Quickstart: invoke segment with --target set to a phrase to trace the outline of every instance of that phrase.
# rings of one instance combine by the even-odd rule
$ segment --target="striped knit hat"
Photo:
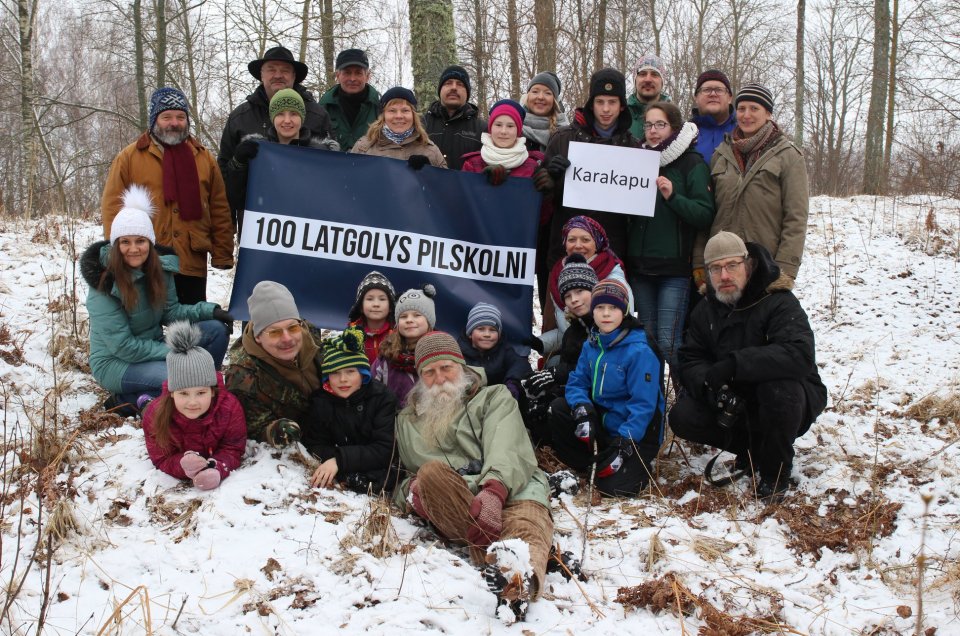
[[[765,87],[758,83],[751,83],[743,86],[737,94],[735,101],[735,108],[743,101],[749,101],[757,103],[764,107],[769,112],[773,114],[774,102],[772,93]]]
[[[598,282],[592,291],[591,310],[595,309],[600,304],[611,304],[619,309],[626,314],[629,300],[629,294],[627,289],[623,283],[615,279],[607,278]]]
[[[306,119],[306,111],[304,102],[302,97],[293,89],[285,88],[276,92],[270,101],[269,106],[269,115],[271,123],[279,113],[286,111],[292,111],[298,113],[303,121]]]
[[[467,318],[465,333],[468,337],[476,328],[483,326],[491,326],[498,332],[502,332],[502,316],[500,310],[495,306],[491,304],[483,302],[478,302],[470,311]]]
[[[366,384],[370,379],[370,364],[364,350],[364,336],[362,331],[354,326],[346,329],[338,336],[323,341],[323,358],[321,368],[324,381],[328,378],[329,374],[346,368],[357,368],[363,377]]]
[[[423,367],[438,360],[450,360],[462,364],[466,364],[462,353],[456,341],[450,334],[439,331],[431,331],[420,338],[415,349],[415,363],[418,374],[422,371]]]
[[[598,282],[598,278],[596,272],[587,262],[582,254],[576,253],[567,256],[558,277],[558,288],[561,300],[570,290],[581,289],[592,290]]]

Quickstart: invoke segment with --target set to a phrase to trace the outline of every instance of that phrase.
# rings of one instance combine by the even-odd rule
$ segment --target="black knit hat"
[[[593,74],[590,79],[590,91],[586,106],[587,110],[592,107],[594,98],[601,95],[611,95],[619,98],[622,106],[626,106],[626,83],[625,76],[617,70],[612,68],[604,68]]]
[[[453,79],[460,80],[466,88],[467,92],[467,99],[469,99],[471,92],[471,87],[469,74],[464,67],[457,65],[452,65],[445,68],[440,77],[437,89],[437,94],[439,97],[440,90],[446,81]]]
[[[737,94],[735,101],[735,108],[743,101],[749,101],[757,103],[764,107],[769,113],[773,113],[774,102],[772,94],[767,88],[758,83],[751,83],[743,86]]]
[[[417,100],[415,94],[411,90],[401,86],[397,86],[389,89],[383,93],[380,99],[380,106],[381,110],[385,109],[386,105],[391,101],[395,99],[401,99],[406,101],[412,105],[415,110],[417,106]]]
[[[291,51],[284,47],[280,46],[276,46],[266,51],[263,57],[252,61],[248,63],[248,70],[257,80],[261,80],[261,70],[264,63],[270,61],[279,61],[288,63],[293,66],[295,73],[295,83],[302,83],[308,74],[308,69],[307,65],[295,59]]]
[[[375,270],[367,274],[357,287],[355,302],[348,315],[348,320],[352,322],[361,318],[362,314],[364,296],[371,290],[382,290],[387,296],[389,304],[389,310],[387,320],[393,323],[396,300],[396,295],[395,290],[390,280],[385,275]]]
[[[562,301],[567,292],[578,289],[592,290],[598,282],[598,278],[596,272],[587,262],[583,255],[578,253],[574,253],[566,257],[563,267],[558,276],[558,290]]]

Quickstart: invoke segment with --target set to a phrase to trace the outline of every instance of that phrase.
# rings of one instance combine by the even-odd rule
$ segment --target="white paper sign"
[[[571,164],[565,174],[563,204],[566,207],[653,217],[656,201],[656,179],[659,173],[660,152],[649,150],[579,142],[570,142],[567,156]]]

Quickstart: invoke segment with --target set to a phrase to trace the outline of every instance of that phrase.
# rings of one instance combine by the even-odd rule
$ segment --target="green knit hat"
[[[338,336],[323,341],[323,357],[321,369],[325,382],[331,373],[348,368],[356,368],[364,377],[364,384],[370,380],[370,364],[364,349],[364,334],[359,328],[351,327],[346,329]]]
[[[272,122],[278,114],[284,111],[292,111],[296,112],[300,115],[302,120],[306,120],[306,111],[303,99],[295,90],[287,88],[277,91],[270,101],[269,108],[269,117]]]

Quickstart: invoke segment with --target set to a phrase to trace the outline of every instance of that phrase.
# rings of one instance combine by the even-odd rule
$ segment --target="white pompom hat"
[[[154,210],[149,191],[144,186],[133,184],[123,193],[123,206],[112,222],[110,230],[110,241],[113,245],[119,237],[126,236],[141,236],[149,239],[152,244],[156,243],[155,231],[151,220]]]

